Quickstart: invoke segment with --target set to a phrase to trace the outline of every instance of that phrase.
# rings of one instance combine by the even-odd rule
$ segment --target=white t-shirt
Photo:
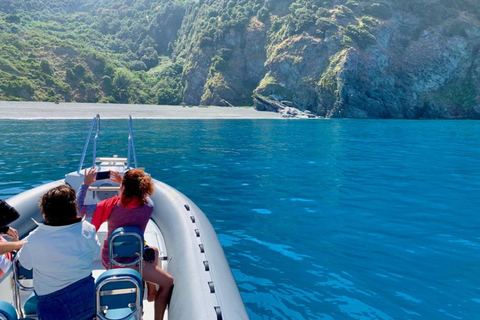
[[[65,226],[53,226],[37,223],[38,227],[29,234],[23,247],[18,254],[18,258],[22,266],[28,269],[33,269],[33,285],[35,290],[38,295],[46,295],[62,289],[73,283],[85,278],[91,274],[92,270],[92,261],[98,258],[100,253],[100,244],[96,232],[95,227],[86,221],[81,221]]]

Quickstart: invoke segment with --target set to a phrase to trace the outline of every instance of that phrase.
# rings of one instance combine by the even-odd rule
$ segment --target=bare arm
[[[5,242],[0,242],[0,254],[4,254],[17,250],[17,251],[21,249],[24,243],[24,240],[20,240],[22,241],[13,241],[9,242],[3,241]]]

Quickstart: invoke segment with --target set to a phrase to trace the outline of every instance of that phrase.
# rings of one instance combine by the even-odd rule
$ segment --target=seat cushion
[[[24,305],[24,313],[27,315],[36,315],[37,313],[37,300],[36,296],[34,292],[32,292],[28,298]]]
[[[9,303],[5,301],[0,301],[0,314],[8,320],[17,320],[17,314],[15,308]]]
[[[121,308],[117,309],[108,309],[106,312],[105,317],[108,319],[113,319],[111,320],[118,319],[123,319],[132,313],[132,309],[128,308]],[[128,320],[133,319],[131,320],[135,319],[135,315],[132,315],[130,319],[129,317]]]

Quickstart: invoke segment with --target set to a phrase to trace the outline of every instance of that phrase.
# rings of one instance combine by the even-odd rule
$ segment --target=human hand
[[[83,183],[88,186],[89,186],[96,181],[96,175],[97,171],[95,167],[90,167],[92,168],[85,169],[84,174],[84,179]]]
[[[110,170],[110,180],[115,182],[119,184],[121,184],[122,180],[122,178],[119,172],[118,171],[114,171]]]
[[[23,240],[12,242],[15,246],[16,246],[14,250],[18,251],[22,248],[25,243],[25,239],[21,239]]]
[[[5,235],[10,238],[11,238],[16,241],[18,241],[18,239],[19,239],[17,230],[11,227],[10,226],[6,234]]]

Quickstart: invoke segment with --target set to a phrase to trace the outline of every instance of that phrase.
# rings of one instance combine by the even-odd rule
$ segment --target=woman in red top
[[[154,205],[149,196],[154,192],[154,186],[152,180],[142,169],[133,169],[124,173],[123,179],[118,172],[111,171],[111,180],[121,184],[121,196],[110,198],[93,205],[95,208],[92,219],[92,224],[98,229],[104,221],[108,221],[108,235],[104,243],[102,250],[102,263],[108,268],[108,239],[112,231],[119,227],[130,226],[136,226],[145,231],[146,226],[152,214]],[[155,320],[159,320],[163,319],[165,310],[173,288],[173,277],[157,265],[158,261],[158,252],[156,249],[156,257],[153,263],[146,262],[143,266],[143,279],[147,282],[148,290],[148,301],[155,301]],[[96,168],[85,169],[84,181],[78,193],[79,207],[80,212],[85,216],[88,212],[92,210],[92,206],[83,206],[83,202],[89,185],[96,181]],[[160,287],[157,291],[155,284]]]

